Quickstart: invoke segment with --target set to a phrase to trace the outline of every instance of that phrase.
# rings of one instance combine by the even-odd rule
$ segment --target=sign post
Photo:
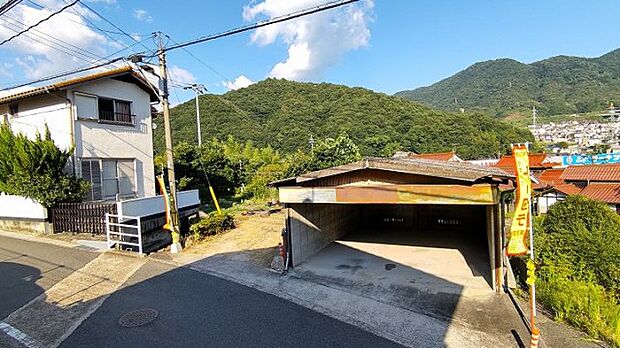
[[[515,162],[517,184],[516,191],[516,203],[515,210],[510,230],[510,239],[507,248],[507,256],[512,257],[529,254],[530,257],[527,264],[527,282],[530,292],[530,314],[531,336],[531,347],[538,347],[540,332],[535,323],[536,315],[535,288],[535,270],[533,240],[532,207],[532,192],[529,165],[529,158],[527,146],[522,144],[518,144],[512,146],[512,151]],[[529,238],[529,250],[526,245]]]

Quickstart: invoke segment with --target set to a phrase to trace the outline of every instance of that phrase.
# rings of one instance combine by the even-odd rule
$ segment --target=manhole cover
[[[118,323],[120,326],[129,328],[134,327],[142,326],[147,324],[155,320],[158,316],[158,312],[153,309],[145,308],[136,310],[126,313],[119,318]]]

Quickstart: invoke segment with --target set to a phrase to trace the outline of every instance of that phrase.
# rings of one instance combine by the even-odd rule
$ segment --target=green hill
[[[499,59],[477,63],[454,75],[429,86],[396,93],[396,95],[447,111],[455,111],[461,108],[471,111],[481,111],[492,115],[501,116],[517,111],[528,111],[535,105],[542,115],[582,113],[605,109],[611,101],[615,104],[620,101],[620,48],[597,58],[585,58],[565,56],[554,57],[529,64],[525,64],[511,59]]]
[[[200,96],[202,139],[213,137],[224,139],[231,134],[238,141],[251,141],[258,146],[270,146],[285,153],[301,148],[308,149],[310,136],[316,139],[335,137],[345,131],[359,147],[362,155],[390,155],[397,150],[414,150],[419,152],[446,151],[456,148],[458,154],[466,158],[475,158],[493,156],[506,151],[511,142],[533,141],[530,131],[517,129],[487,116],[476,114],[449,113],[435,110],[411,101],[363,89],[325,83],[318,84],[293,82],[285,80],[268,79],[248,87],[221,95],[204,95]],[[190,100],[173,108],[171,114],[174,141],[196,142],[195,110],[194,101]],[[158,149],[163,148],[162,117],[155,118],[159,126],[155,132],[155,144]]]

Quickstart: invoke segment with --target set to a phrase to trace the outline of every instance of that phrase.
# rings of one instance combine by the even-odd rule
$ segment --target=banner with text
[[[529,251],[526,245],[526,241],[529,235],[530,208],[531,198],[531,184],[529,166],[529,157],[526,145],[513,145],[512,150],[513,156],[515,160],[516,175],[517,179],[516,198],[516,203],[515,210],[510,230],[510,237],[507,249],[507,256],[518,256],[526,254]]]

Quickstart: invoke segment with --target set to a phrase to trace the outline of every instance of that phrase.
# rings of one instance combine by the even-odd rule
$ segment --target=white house
[[[159,101],[157,89],[144,78],[142,73],[130,67],[123,67],[76,78],[0,97],[0,122],[7,122],[14,132],[20,132],[30,137],[44,133],[46,124],[56,145],[65,149],[75,149],[68,169],[92,184],[87,200],[112,200],[155,196],[155,181],[153,159],[151,104]]]

